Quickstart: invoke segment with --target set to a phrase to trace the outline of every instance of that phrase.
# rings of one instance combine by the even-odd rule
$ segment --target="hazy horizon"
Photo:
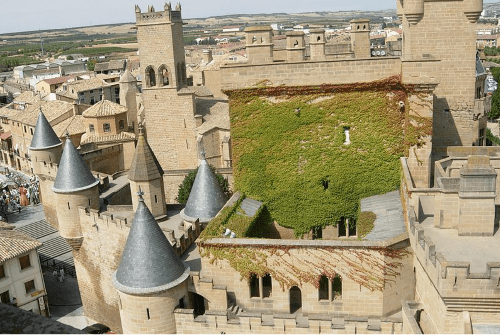
[[[0,16],[0,34],[41,30],[58,29],[98,25],[135,22],[134,8],[137,3],[143,12],[147,10],[148,5],[153,5],[159,12],[163,8],[165,1],[139,2],[135,0],[109,0],[105,1],[89,0],[85,3],[69,2],[61,0],[53,0],[49,2],[26,0],[4,2]],[[305,12],[358,10],[363,11],[376,11],[396,8],[396,0],[382,0],[378,1],[364,0],[354,0],[347,2],[339,0],[311,0],[306,2],[302,1],[277,0],[273,1],[254,0],[249,2],[241,2],[235,3],[225,0],[204,1],[200,0],[187,0],[181,2],[182,8],[182,15],[184,19],[241,14],[301,13]],[[484,3],[498,2],[489,0]],[[176,2],[172,2],[174,8]]]

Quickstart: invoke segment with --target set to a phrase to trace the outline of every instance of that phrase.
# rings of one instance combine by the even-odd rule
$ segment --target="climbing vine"
[[[400,274],[399,270],[403,264],[403,259],[411,253],[408,249],[336,247],[324,247],[308,248],[301,246],[280,246],[270,245],[260,246],[238,245],[227,245],[207,243],[200,243],[201,257],[209,257],[211,265],[224,261],[229,262],[230,266],[240,273],[242,279],[249,281],[252,274],[262,276],[268,273],[278,282],[283,290],[306,283],[319,287],[320,276],[324,275],[332,279],[338,274],[348,278],[372,291],[383,290],[386,285],[391,285]]]
[[[224,91],[230,98],[230,110],[235,188],[250,197],[265,202],[273,219],[282,226],[292,228],[298,237],[315,227],[336,224],[343,217],[358,218],[360,199],[398,189],[400,181],[400,157],[407,155],[412,146],[421,146],[432,131],[432,120],[419,115],[409,107],[408,96],[423,97],[412,85],[402,85],[398,76],[375,82],[340,85],[300,86],[292,87],[270,87],[263,85],[248,89]],[[351,144],[345,144],[345,129],[349,129]]]

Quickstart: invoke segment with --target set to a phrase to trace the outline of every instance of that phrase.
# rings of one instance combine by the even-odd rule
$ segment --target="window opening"
[[[345,220],[344,218],[341,218],[340,222],[338,222],[338,229],[339,237],[346,237],[347,235]]]
[[[341,300],[342,292],[342,280],[341,276],[337,274],[334,278],[332,282],[332,289],[333,295],[332,293],[333,300]]]
[[[6,291],[0,294],[0,298],[1,302],[6,304],[10,303],[10,299],[9,290]]]
[[[95,132],[94,125],[93,124],[89,124],[89,131],[90,133],[94,133]]]
[[[329,298],[329,279],[325,276],[324,275],[320,277],[319,286],[319,300],[328,300]]]
[[[35,288],[35,284],[34,280],[31,280],[29,281],[24,284],[25,285],[25,289],[27,295],[28,294],[35,291],[36,290]]]
[[[250,296],[253,297],[260,297],[259,290],[259,279],[256,274],[252,274],[250,278]]]
[[[106,132],[111,132],[111,128],[109,123],[104,123],[103,126],[103,131]]]
[[[4,265],[2,265],[4,264],[0,265],[0,279],[5,277],[6,276],[5,273]]]
[[[124,120],[120,120],[119,123],[119,129],[122,130],[125,128],[124,124]]]
[[[20,256],[19,261],[21,270],[25,269],[31,266],[29,255],[26,255],[21,257]]]
[[[314,226],[312,230],[312,239],[314,240],[318,239],[322,239],[322,227],[320,226]]]
[[[150,315],[149,308],[147,308],[147,315],[148,321],[150,319]]]
[[[263,298],[267,298],[271,296],[272,292],[272,279],[270,274],[266,274],[262,279]]]

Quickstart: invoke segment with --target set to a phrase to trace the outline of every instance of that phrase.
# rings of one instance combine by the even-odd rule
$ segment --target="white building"
[[[39,261],[37,250],[43,244],[24,233],[11,230],[0,230],[0,298],[1,302],[16,306],[24,310],[31,311],[37,314],[48,316],[48,307],[47,294]]]

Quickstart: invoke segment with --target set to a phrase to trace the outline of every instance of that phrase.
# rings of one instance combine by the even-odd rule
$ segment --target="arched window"
[[[158,83],[160,87],[163,86],[169,86],[170,82],[170,74],[168,69],[165,65],[161,65],[159,69],[158,70]]]
[[[250,297],[258,297],[260,296],[259,289],[259,279],[256,274],[252,274],[250,278]]]
[[[104,123],[103,126],[103,131],[106,132],[110,132],[111,130],[110,124],[108,123]]]
[[[272,292],[272,281],[271,276],[270,274],[266,274],[266,275],[262,277],[262,281],[263,297],[264,298],[270,297]]]
[[[327,277],[323,275],[323,276],[320,277],[319,286],[319,300],[328,300],[329,298],[329,287],[330,285],[328,277]]]
[[[332,282],[332,296],[333,300],[341,300],[342,294],[342,280],[341,276],[337,274],[334,278]]]
[[[148,66],[145,71],[145,79],[146,87],[152,87],[156,86],[156,81],[155,72],[152,66]]]
[[[124,120],[120,120],[119,123],[119,129],[122,130],[125,128],[124,124]]]

